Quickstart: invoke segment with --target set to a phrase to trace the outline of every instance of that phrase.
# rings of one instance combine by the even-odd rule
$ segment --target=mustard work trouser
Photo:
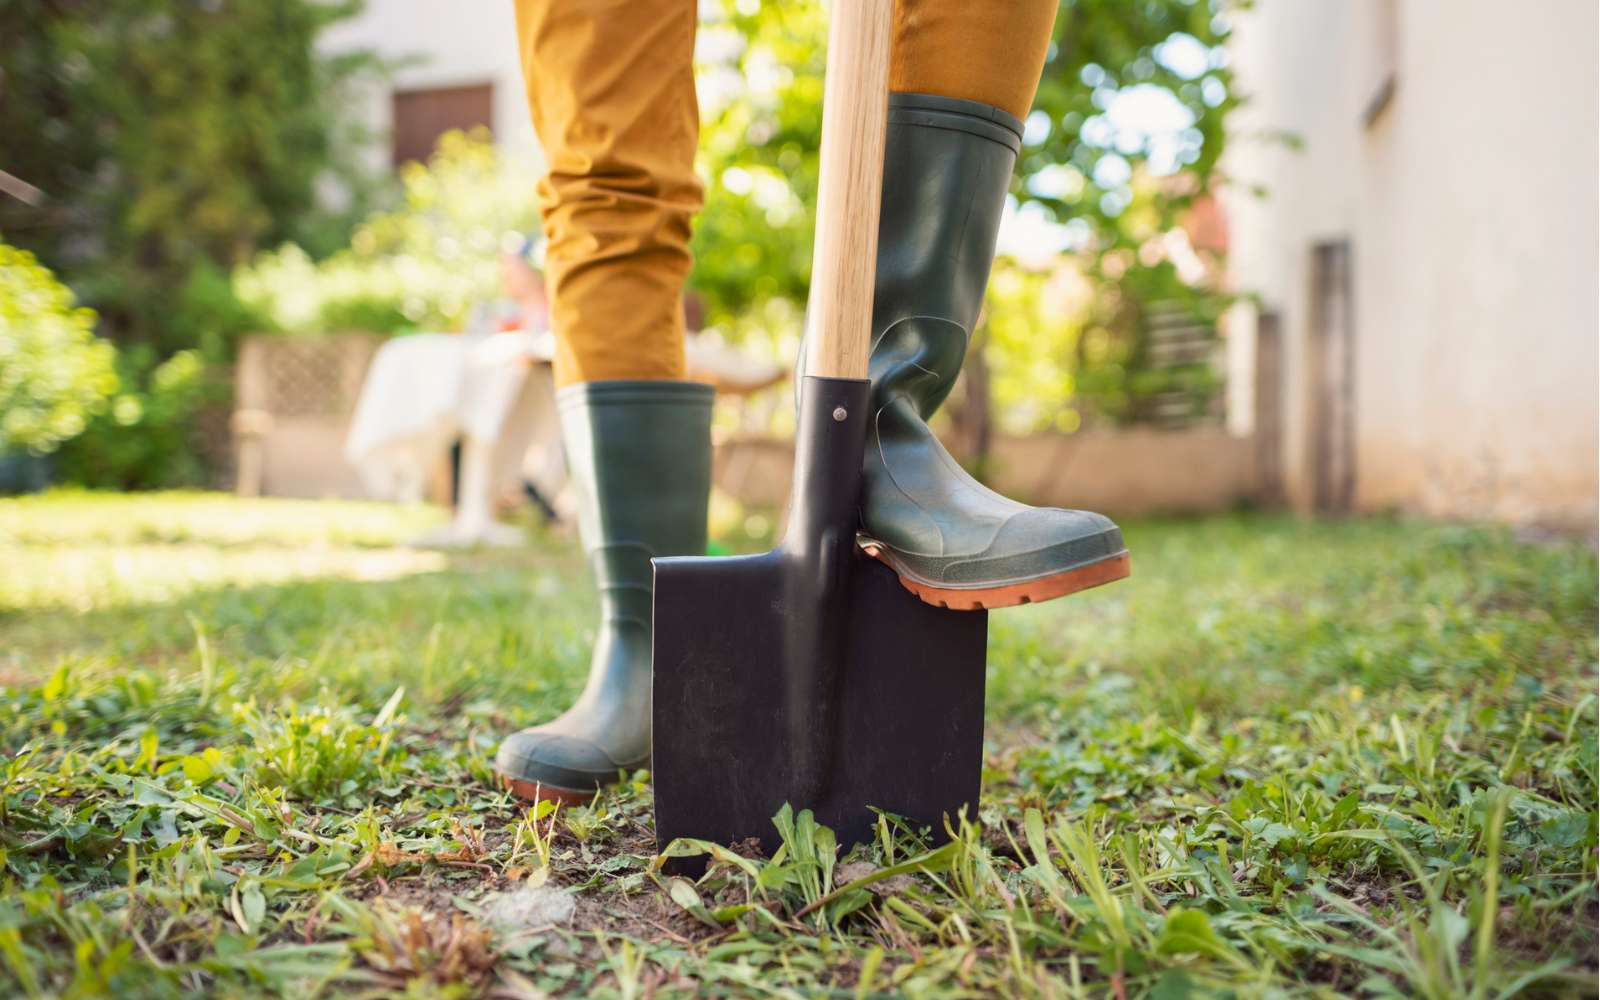
[[[702,205],[701,187],[693,168],[699,127],[692,61],[696,24],[696,0],[516,0],[518,38],[533,122],[548,159],[549,172],[539,185],[552,323],[559,343],[554,372],[559,386],[601,379],[684,379],[682,287],[690,267],[691,218]],[[1058,0],[895,0],[890,90],[982,101],[1024,118],[1032,102],[1046,54]]]

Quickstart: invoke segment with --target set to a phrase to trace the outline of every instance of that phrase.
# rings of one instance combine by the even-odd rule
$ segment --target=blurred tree
[[[981,406],[951,407],[976,420],[996,405],[1015,429],[1047,426],[1073,430],[1084,417],[1136,421],[1149,413],[1142,400],[1184,392],[1201,409],[1217,386],[1205,366],[1168,369],[1150,366],[1151,310],[1181,313],[1201,325],[1213,323],[1226,300],[1210,281],[1221,247],[1192,247],[1182,235],[1182,223],[1217,183],[1226,114],[1237,104],[1225,51],[1228,0],[1063,0],[1013,185],[1014,210],[1030,236],[1024,248],[1030,269],[1079,272],[1089,280],[1068,308],[1042,290],[1060,281],[1019,278],[989,301],[990,322],[1006,328],[981,342],[998,383],[971,393]],[[815,202],[826,19],[819,3],[783,4],[760,0],[712,0],[703,4],[698,73],[703,122],[699,168],[706,185],[706,208],[697,222],[692,286],[706,299],[710,321],[728,334],[789,343],[798,331],[765,329],[745,321],[769,297],[803,301],[808,280],[812,214]],[[989,435],[985,427],[965,427],[961,436],[981,443]],[[1001,262],[995,286],[1012,266]]]
[[[817,184],[827,20],[820,3],[786,4],[754,0],[717,0],[702,4],[696,81],[703,113],[698,168],[706,187],[706,207],[697,219],[693,245],[696,261],[689,284],[705,299],[709,323],[728,325],[770,298],[803,301],[808,289],[813,216]]]
[[[69,281],[117,339],[149,343],[163,353],[200,345],[213,357],[231,352],[231,337],[260,321],[233,302],[225,273],[262,246],[293,239],[317,252],[332,249],[345,234],[317,209],[315,184],[336,163],[335,142],[340,85],[374,62],[363,54],[331,58],[318,55],[313,43],[326,26],[357,11],[360,0],[0,0],[0,135],[11,137],[0,154],[0,168],[43,192],[34,204],[0,195],[0,226]]]
[[[1215,335],[1217,319],[1228,301],[1217,285],[1223,246],[1191,242],[1187,231],[1197,207],[1206,208],[1218,183],[1226,116],[1238,103],[1226,52],[1228,9],[1244,5],[1236,0],[1069,0],[1062,5],[1018,166],[1019,214],[1061,226],[1053,234],[1087,278],[1090,293],[1069,336],[997,339],[991,357],[1003,378],[1037,365],[1038,351],[1057,358],[1057,392],[1038,385],[1026,399],[997,386],[996,402],[1015,430],[1033,427],[1076,428],[1083,419],[1137,421],[1189,419],[1206,413],[1221,383],[1206,358],[1196,359],[1194,342],[1182,346],[1189,359],[1181,363],[1156,355],[1160,330]]]
[[[1142,245],[1150,236],[1173,229],[1196,198],[1211,191],[1225,138],[1224,119],[1237,104],[1224,47],[1230,31],[1224,8],[1239,5],[1229,0],[1064,0],[1018,163],[1018,199],[1042,207],[1055,221],[1073,225],[1080,244],[1092,243],[1099,252]],[[1172,177],[1182,172],[1185,181],[1161,185],[1133,214],[1134,187],[1139,177]]]

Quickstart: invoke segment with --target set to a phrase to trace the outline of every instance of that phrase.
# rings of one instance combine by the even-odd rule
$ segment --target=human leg
[[[557,337],[555,375],[563,445],[579,510],[579,534],[599,591],[601,618],[584,691],[573,707],[551,722],[514,733],[501,744],[495,766],[503,781],[520,797],[582,801],[623,772],[645,765],[649,754],[652,557],[704,553],[710,476],[710,386],[684,381],[682,285],[688,270],[689,219],[701,203],[693,161],[698,126],[692,71],[695,6],[690,0],[517,0],[518,27],[533,118],[550,164],[540,189],[553,329]]]
[[[870,374],[874,409],[864,467],[862,545],[899,574],[903,584],[927,602],[961,609],[992,608],[1051,599],[1128,575],[1128,556],[1119,530],[1109,519],[1091,512],[1032,507],[1007,499],[977,482],[950,456],[926,425],[955,383],[980,311],[1025,116],[1043,65],[1056,3],[977,4],[936,0],[897,0],[883,203],[881,207]]]

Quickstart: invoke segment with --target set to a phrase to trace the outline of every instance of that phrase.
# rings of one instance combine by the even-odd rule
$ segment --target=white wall
[[[1512,5],[1486,0],[1396,0],[1395,92],[1370,126],[1361,119],[1379,78],[1382,0],[1332,4],[1305,0],[1267,0],[1239,17],[1233,62],[1251,106],[1237,118],[1229,167],[1241,184],[1229,195],[1233,279],[1281,315],[1285,354],[1284,466],[1290,498],[1302,508],[1310,504],[1310,402],[1306,358],[1310,247],[1321,239],[1349,237],[1354,262],[1356,503],[1363,509],[1400,507],[1442,517],[1493,518],[1594,531],[1596,512],[1597,403],[1597,147],[1596,6],[1592,0],[1548,0]],[[1302,153],[1248,137],[1263,130],[1292,130],[1305,143]],[[1248,183],[1264,183],[1270,194],[1258,201],[1241,190]]]
[[[363,91],[349,113],[381,136],[370,152],[374,167],[387,166],[389,155],[388,135],[392,121],[391,91],[489,83],[493,85],[493,131],[498,145],[519,153],[538,154],[538,144],[531,125],[521,74],[512,0],[369,0],[359,16],[333,25],[325,33],[319,47],[328,52],[362,49],[375,52],[387,61],[400,63],[388,80]]]
[[[1250,103],[1232,119],[1228,169],[1237,182],[1225,197],[1230,232],[1229,267],[1236,288],[1263,295],[1263,308],[1277,310],[1284,321],[1283,360],[1290,384],[1285,387],[1281,429],[1284,443],[1283,469],[1290,498],[1300,507],[1309,503],[1310,489],[1306,371],[1304,354],[1309,295],[1307,260],[1310,244],[1346,233],[1356,206],[1356,187],[1349,165],[1355,154],[1355,136],[1347,123],[1359,113],[1344,85],[1342,60],[1353,44],[1343,3],[1266,0],[1251,13],[1238,15],[1230,57]],[[1252,382],[1250,370],[1238,370],[1244,345],[1236,340],[1229,346],[1236,365],[1228,381],[1241,387]],[[1247,191],[1252,185],[1266,188],[1265,198]],[[1238,327],[1230,326],[1230,337],[1237,337]],[[1285,140],[1292,132],[1295,146]]]

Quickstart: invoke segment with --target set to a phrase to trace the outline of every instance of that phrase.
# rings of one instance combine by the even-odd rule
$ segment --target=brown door
[[[441,135],[453,129],[466,130],[477,126],[488,127],[492,124],[493,84],[464,86],[398,91],[393,94],[393,162],[395,166],[411,161],[427,161]]]
[[[1318,512],[1343,513],[1352,510],[1355,488],[1354,423],[1354,319],[1351,282],[1351,253],[1348,239],[1316,244],[1312,250],[1310,353],[1312,398],[1311,449],[1314,507]]]

